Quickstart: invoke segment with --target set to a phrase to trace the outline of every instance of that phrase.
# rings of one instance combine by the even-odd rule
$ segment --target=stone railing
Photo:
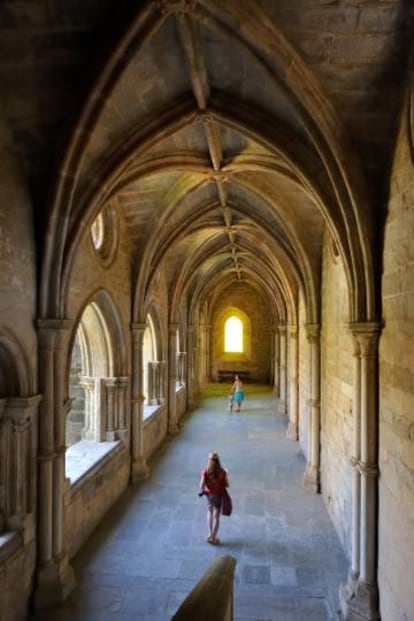
[[[196,620],[203,621],[233,621],[233,589],[234,571],[236,563],[236,558],[229,556],[223,556],[214,560],[204,575],[187,597],[181,605],[171,621],[192,621]]]

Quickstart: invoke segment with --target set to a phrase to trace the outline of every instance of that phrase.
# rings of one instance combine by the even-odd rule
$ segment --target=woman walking
[[[227,470],[221,466],[220,460],[217,452],[211,452],[208,457],[207,467],[202,472],[200,483],[200,495],[206,494],[207,498],[208,511],[207,516],[207,523],[208,529],[207,542],[213,544],[221,543],[217,535],[219,528],[222,497],[226,488],[229,487],[228,474]]]

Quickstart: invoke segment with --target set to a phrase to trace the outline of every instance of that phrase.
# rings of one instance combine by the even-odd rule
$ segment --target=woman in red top
[[[215,452],[209,453],[207,468],[202,471],[200,486],[200,493],[206,493],[207,497],[208,510],[207,519],[208,531],[207,542],[217,545],[220,541],[217,536],[220,521],[221,501],[225,488],[229,486],[227,469],[222,468],[218,454]]]

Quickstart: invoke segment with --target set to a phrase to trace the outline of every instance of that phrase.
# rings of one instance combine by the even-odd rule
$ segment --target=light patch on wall
[[[230,353],[241,353],[244,351],[243,344],[243,322],[238,318],[234,316],[230,316],[225,323],[225,339],[224,337],[225,345],[225,352]]]

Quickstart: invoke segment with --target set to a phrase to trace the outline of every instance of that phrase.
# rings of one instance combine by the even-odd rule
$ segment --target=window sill
[[[0,533],[0,564],[4,564],[22,545],[22,539],[19,533],[14,531]]]
[[[82,441],[78,442],[67,449],[66,454],[65,476],[70,480],[71,487],[81,480],[82,478],[103,462],[110,453],[114,452],[116,448],[124,444],[120,439],[116,441],[101,442],[87,441]]]

